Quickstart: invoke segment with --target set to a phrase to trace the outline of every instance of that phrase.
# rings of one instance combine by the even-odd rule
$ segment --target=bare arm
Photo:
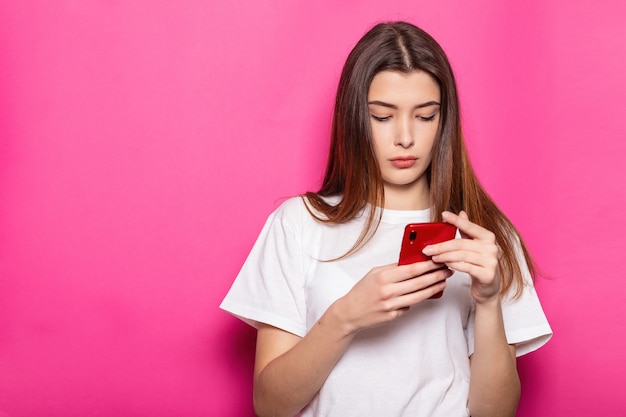
[[[475,330],[475,348],[471,360],[471,372],[469,398],[469,408],[473,417],[493,416],[504,417],[515,415],[520,396],[520,381],[517,373],[515,347],[508,344],[505,335],[500,302],[499,298],[489,303],[476,305]]]
[[[355,334],[362,329],[376,326],[395,319],[403,314],[407,308],[430,297],[445,288],[445,280],[450,274],[449,270],[436,270],[442,266],[428,261],[404,266],[389,265],[373,269],[353,287],[351,291],[331,305],[312,329],[302,338],[268,325],[260,325],[257,338],[254,385],[254,408],[259,416],[285,417],[294,415],[308,404],[317,393],[333,368],[348,347]]]
[[[468,403],[472,417],[501,417],[514,416],[520,396],[520,383],[516,368],[515,347],[508,345],[505,333],[499,293],[501,286],[498,268],[498,257],[499,251],[493,233],[470,221],[464,211],[457,215],[444,211],[443,219],[459,228],[463,238],[427,247],[423,252],[433,256],[433,261],[445,263],[449,268],[470,274],[472,280],[471,293],[476,305],[475,310],[475,341],[474,352],[471,358],[471,371]]]
[[[314,395],[318,392],[328,375],[351,341],[353,336],[347,332],[337,316],[336,309],[332,306],[304,338],[299,337],[274,327],[262,324],[258,329],[254,385],[254,407],[258,416],[293,416],[311,401]]]

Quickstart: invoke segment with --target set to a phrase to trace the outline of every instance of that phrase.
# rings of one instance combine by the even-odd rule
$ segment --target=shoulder
[[[296,197],[291,197],[282,202],[276,210],[271,214],[273,216],[290,223],[300,223],[315,222],[324,219],[325,215],[321,212],[315,209],[306,196],[294,196]],[[337,195],[332,197],[325,197],[323,198],[325,202],[332,206],[337,204],[341,199]]]
[[[294,196],[296,197],[291,197],[283,201],[274,211],[271,216],[284,221],[295,223],[301,223],[304,215],[308,213],[307,210],[304,199],[300,196]]]
[[[270,215],[267,222],[273,229],[277,228],[294,233],[297,235],[301,235],[302,231],[307,229],[315,222],[313,217],[304,198],[300,196],[295,196],[284,200]]]

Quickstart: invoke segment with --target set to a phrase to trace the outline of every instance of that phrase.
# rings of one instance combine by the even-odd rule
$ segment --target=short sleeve
[[[302,216],[300,199],[289,199],[270,215],[243,266],[226,296],[219,307],[255,327],[260,323],[271,325],[299,336],[304,336],[306,332],[306,314],[304,291],[303,254],[297,230],[301,229],[298,219]]]
[[[517,299],[510,295],[505,295],[502,300],[502,309],[505,331],[508,343],[516,346],[516,353],[518,357],[539,349],[549,341],[553,333],[542,307],[525,260],[518,247],[517,257],[521,267],[524,285],[521,295]],[[474,307],[472,309],[468,323],[468,342],[469,354],[473,354],[474,346],[474,328],[475,322]]]
[[[516,299],[509,296],[504,298],[502,302],[502,308],[506,334],[508,342],[516,346],[516,353],[518,357],[536,350],[546,344],[552,336],[553,333],[541,305],[529,272],[525,262],[523,262],[523,266],[525,286],[520,297]]]

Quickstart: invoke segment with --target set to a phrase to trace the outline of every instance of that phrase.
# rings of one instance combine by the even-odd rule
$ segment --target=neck
[[[385,185],[384,190],[385,201],[384,202],[384,208],[392,210],[421,210],[431,208],[430,193],[428,184],[424,183],[417,183],[410,186],[401,186]]]

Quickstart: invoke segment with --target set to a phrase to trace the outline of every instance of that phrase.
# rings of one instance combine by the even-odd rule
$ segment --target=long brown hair
[[[403,22],[379,23],[362,37],[348,56],[340,78],[334,109],[329,156],[323,183],[319,192],[306,192],[304,200],[310,213],[320,222],[339,224],[353,220],[369,203],[372,208],[384,206],[383,180],[373,151],[370,118],[367,102],[369,87],[374,76],[381,71],[390,70],[403,72],[422,71],[431,75],[438,83],[441,94],[441,114],[439,127],[432,151],[432,162],[426,174],[429,181],[432,207],[432,221],[441,221],[441,213],[445,210],[457,213],[464,209],[471,221],[493,232],[501,251],[499,265],[503,295],[514,285],[516,297],[522,290],[523,280],[515,249],[520,246],[533,277],[534,267],[528,250],[516,229],[481,186],[471,166],[463,139],[457,90],[453,72],[443,49],[430,35],[414,25]],[[371,209],[363,230],[351,249],[339,259],[352,254],[364,246],[376,231],[383,211]],[[331,204],[324,199],[331,196],[340,196],[340,202]]]

